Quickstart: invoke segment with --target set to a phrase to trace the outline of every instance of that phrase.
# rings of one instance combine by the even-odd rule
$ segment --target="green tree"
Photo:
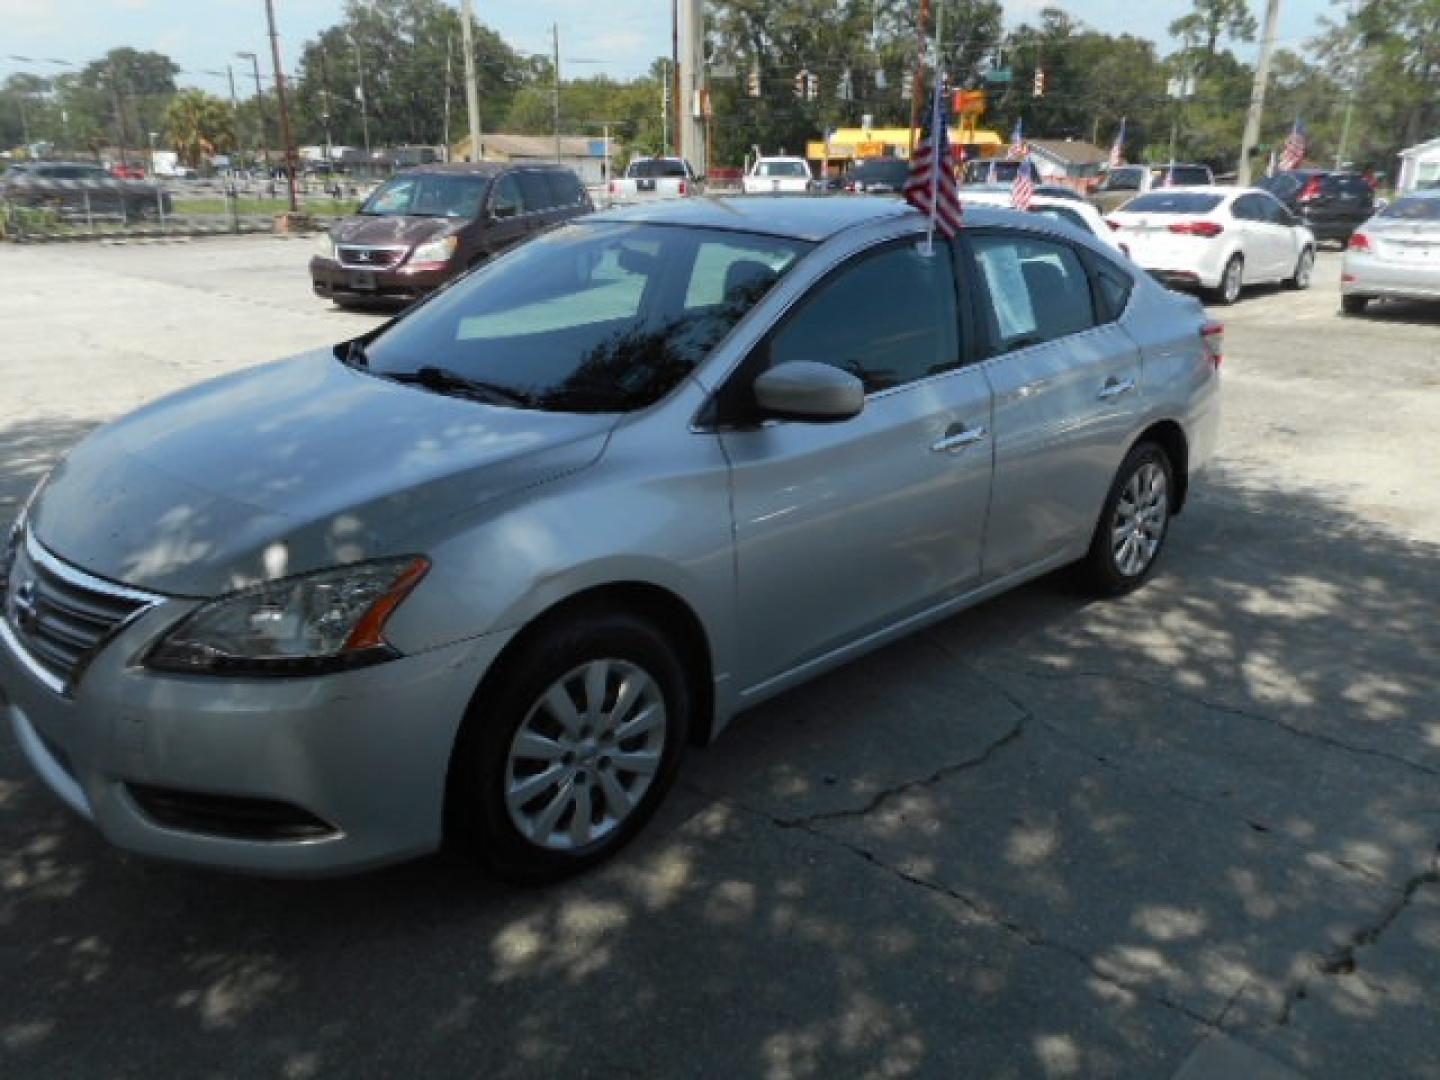
[[[221,99],[197,89],[188,89],[178,93],[170,102],[164,120],[168,139],[185,164],[194,168],[204,167],[212,155],[230,153],[237,145],[234,121],[229,105]]]
[[[1207,65],[1216,55],[1222,37],[1235,41],[1253,41],[1257,30],[1256,20],[1250,12],[1247,0],[1192,0],[1192,12],[1171,22],[1169,29],[1172,36],[1185,40],[1199,43]]]
[[[176,87],[174,79],[180,69],[169,57],[161,53],[124,47],[110,50],[105,56],[88,64],[79,74],[78,86],[89,93],[92,107],[97,109],[102,99],[111,119],[111,136],[121,148],[147,145],[148,132],[157,129]]]

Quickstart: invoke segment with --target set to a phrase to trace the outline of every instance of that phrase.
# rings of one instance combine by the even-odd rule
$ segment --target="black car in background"
[[[901,191],[909,174],[909,165],[907,161],[894,158],[873,158],[860,161],[851,168],[844,178],[844,189],[848,192],[866,194],[893,194]]]
[[[13,164],[0,179],[0,197],[17,206],[53,210],[65,217],[78,219],[94,215],[119,215],[128,221],[150,221],[172,212],[172,197],[158,185],[147,181],[117,179],[103,165],[87,162],[36,161]]]
[[[1314,170],[1295,170],[1277,173],[1259,180],[1256,185],[1272,194],[1304,221],[1319,241],[1338,241],[1342,246],[1347,243],[1352,233],[1375,213],[1374,191],[1364,176],[1358,173]]]

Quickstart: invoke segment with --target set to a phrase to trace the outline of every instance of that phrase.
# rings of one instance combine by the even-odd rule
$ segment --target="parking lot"
[[[714,747],[693,752],[665,809],[639,841],[602,870],[547,891],[500,887],[446,856],[342,881],[276,883],[139,861],[113,850],[32,778],[8,730],[0,738],[0,1064],[9,1075],[386,1076],[988,1076],[1279,1077],[1440,1076],[1440,416],[1440,308],[1378,305],[1366,320],[1338,316],[1339,254],[1323,252],[1312,291],[1260,290],[1226,311],[1225,416],[1219,460],[1194,490],[1152,584],[1119,602],[1089,602],[1056,575],[1000,598],[744,715]],[[185,242],[0,248],[0,524],[7,524],[39,474],[92,426],[196,380],[354,335],[380,316],[335,310],[309,294],[307,239],[256,237]]]

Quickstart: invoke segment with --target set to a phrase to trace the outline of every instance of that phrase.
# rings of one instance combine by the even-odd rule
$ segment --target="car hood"
[[[456,218],[399,215],[371,216],[357,215],[342,219],[330,227],[330,234],[335,243],[379,246],[390,245],[412,246],[459,231],[467,223],[466,219]]]
[[[30,521],[37,539],[57,555],[98,576],[169,595],[210,597],[258,581],[365,559],[423,551],[432,529],[506,494],[583,468],[597,460],[617,417],[502,408],[444,396],[355,371],[323,350],[210,381],[156,402],[90,435],[61,462],[31,508]]]

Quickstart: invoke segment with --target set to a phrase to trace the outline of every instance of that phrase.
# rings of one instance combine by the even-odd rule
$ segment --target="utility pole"
[[[257,123],[257,153],[262,154],[268,165],[268,150],[266,146],[267,140],[264,109],[263,104],[263,93],[257,53],[241,51],[235,54],[237,58],[247,59],[251,61],[256,91]]]
[[[453,36],[447,33],[446,46],[446,56],[444,80],[443,113],[443,132],[442,141],[444,161],[450,162],[450,113],[451,91],[451,71],[453,51]]]
[[[226,71],[228,80],[230,100],[232,111],[232,119],[235,123],[236,135],[236,160],[231,165],[232,170],[238,166],[240,156],[239,152],[240,142],[240,137],[238,119],[238,104],[232,63],[227,63]]]
[[[679,0],[672,0],[672,50],[669,89],[669,98],[671,115],[667,121],[667,137],[675,154],[679,154],[681,145],[680,64],[679,31]],[[673,123],[673,131],[669,128]]]
[[[663,157],[670,153],[670,144],[671,132],[669,120],[669,102],[671,87],[669,74],[667,71],[661,85],[662,143],[661,152]]]
[[[368,110],[364,77],[363,61],[357,40],[351,35],[352,50],[355,60],[357,79],[355,93],[359,103],[361,112],[363,141],[367,174],[371,166],[371,153],[370,138],[368,126]]]
[[[324,134],[326,161],[327,165],[333,165],[333,160],[331,126],[331,108],[328,73],[328,62],[327,53],[322,41],[319,47],[321,78],[322,120]]]
[[[705,37],[702,0],[678,0],[678,32],[680,51],[675,88],[674,109],[678,132],[676,153],[687,161],[696,173],[703,176],[708,170],[707,120],[708,94],[706,83]]]
[[[1241,187],[1249,186],[1251,178],[1250,157],[1258,140],[1263,114],[1271,58],[1273,51],[1280,4],[1280,0],[1268,0],[1260,50],[1237,168],[1236,184]]]
[[[917,126],[919,121],[922,94],[924,61],[927,38],[926,30],[928,17],[929,0],[920,0],[917,28],[917,51],[911,93],[911,112],[909,124],[908,151],[913,154]]]
[[[471,161],[481,161],[481,134],[479,105],[476,75],[472,25],[473,21],[473,11],[472,0],[462,0],[462,46],[464,53],[464,59],[469,136],[471,145]]]
[[[561,161],[560,106],[560,89],[561,81],[558,24],[552,24],[553,64],[552,113],[555,160],[557,164]]]
[[[298,213],[296,178],[296,150],[292,137],[285,97],[284,78],[279,45],[279,39],[274,17],[273,0],[266,0],[266,13],[270,39],[282,139],[284,150],[288,188],[289,210],[292,214]]]

